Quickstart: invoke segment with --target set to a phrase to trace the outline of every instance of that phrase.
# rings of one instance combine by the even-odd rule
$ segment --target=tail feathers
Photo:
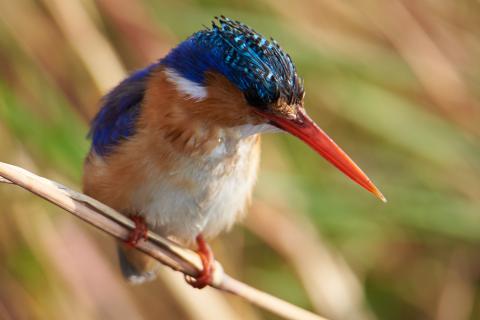
[[[133,248],[130,248],[123,244],[118,244],[117,249],[121,271],[126,280],[132,284],[140,284],[151,281],[155,279],[160,265],[156,260]]]

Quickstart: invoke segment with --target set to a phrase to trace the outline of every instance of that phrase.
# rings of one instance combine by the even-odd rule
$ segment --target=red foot
[[[133,229],[129,235],[128,239],[124,242],[128,245],[132,247],[136,247],[138,243],[141,239],[147,240],[147,236],[148,228],[143,217],[139,215],[132,215],[128,216],[135,222],[135,229]]]
[[[200,256],[203,268],[200,274],[196,277],[191,277],[187,276],[186,279],[187,283],[194,287],[194,288],[201,289],[210,284],[211,284],[213,277],[213,271],[214,259],[213,252],[204,239],[202,235],[198,235],[196,238],[197,246],[198,246],[197,251],[198,255]]]

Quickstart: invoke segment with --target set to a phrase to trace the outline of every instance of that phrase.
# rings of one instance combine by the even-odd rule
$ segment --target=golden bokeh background
[[[0,0],[0,161],[12,163],[80,190],[82,160],[88,149],[88,122],[97,111],[99,98],[129,72],[164,56],[170,48],[221,14],[243,21],[264,35],[274,37],[291,55],[306,85],[306,107],[312,117],[339,143],[379,186],[390,201],[384,205],[352,183],[298,140],[281,134],[264,136],[262,164],[254,202],[245,221],[212,243],[217,256],[229,273],[256,287],[332,319],[480,319],[480,58],[480,0],[378,0],[356,1],[314,0],[291,1],[148,0]],[[236,298],[211,289],[193,290],[185,285],[181,276],[165,268],[156,282],[132,288],[120,278],[112,239],[42,200],[10,185],[0,185],[0,319],[279,319]]]

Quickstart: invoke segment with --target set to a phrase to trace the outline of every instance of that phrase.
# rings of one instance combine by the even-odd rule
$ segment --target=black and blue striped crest
[[[241,90],[250,104],[257,107],[265,107],[275,102],[280,98],[288,104],[299,104],[303,97],[303,86],[290,57],[273,39],[268,40],[244,24],[222,16],[211,23],[212,27],[198,32],[194,34],[169,53],[161,62],[166,66],[173,69],[185,78],[200,84],[204,84],[205,78],[205,72],[210,71],[218,72],[224,76]]]

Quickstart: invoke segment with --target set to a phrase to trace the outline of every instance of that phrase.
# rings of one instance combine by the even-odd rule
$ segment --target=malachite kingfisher
[[[289,55],[272,38],[268,40],[245,24],[222,16],[215,18],[210,27],[195,33],[172,50],[163,58],[145,68],[133,73],[115,87],[102,99],[100,111],[92,121],[90,135],[93,144],[84,164],[84,192],[124,214],[133,218],[137,226],[127,242],[118,244],[121,271],[130,282],[139,283],[153,279],[159,267],[156,261],[133,248],[149,229],[186,245],[196,244],[203,263],[203,270],[199,277],[187,280],[194,287],[201,288],[210,283],[212,275],[213,255],[205,241],[228,229],[240,218],[250,200],[257,174],[260,152],[260,134],[267,132],[287,132],[299,138],[354,181],[385,202],[383,195],[360,168],[308,116],[304,108],[304,86]]]

